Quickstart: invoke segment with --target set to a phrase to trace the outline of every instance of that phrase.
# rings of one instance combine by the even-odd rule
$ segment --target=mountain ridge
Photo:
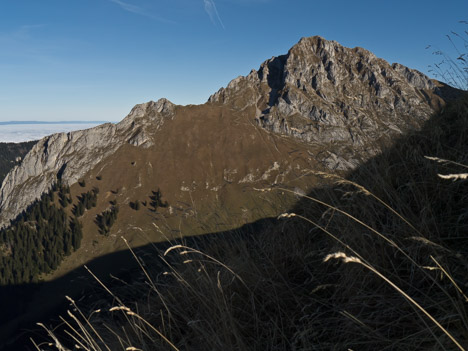
[[[359,115],[358,108],[350,111],[343,107],[357,105],[348,97],[354,93],[353,89],[365,80],[378,98],[393,97],[396,102],[384,101],[388,106],[378,105],[388,111],[390,107],[403,111],[407,108],[418,113],[414,118],[427,118],[426,114],[431,112],[426,107],[420,112],[403,99],[397,101],[397,94],[391,94],[393,90],[414,97],[412,103],[417,102],[416,97],[428,101],[431,108],[440,108],[443,103],[441,88],[445,85],[435,82],[420,72],[396,63],[392,65],[377,57],[369,51],[358,47],[352,49],[343,47],[335,41],[328,41],[318,36],[307,38],[303,38],[289,50],[288,54],[272,58],[264,62],[258,71],[252,70],[248,76],[240,76],[230,82],[226,88],[222,88],[209,98],[208,102],[230,103],[235,106],[239,106],[239,94],[246,90],[254,90],[258,97],[263,89],[269,90],[269,101],[247,100],[248,103],[257,105],[257,122],[268,129],[293,135],[308,141],[315,140],[311,133],[294,125],[286,119],[294,114],[306,115],[313,121],[329,122],[330,126],[342,122],[350,115]],[[310,103],[303,106],[304,100],[300,94],[300,89],[313,100],[318,101],[317,105],[328,107],[328,111],[315,108]],[[363,97],[359,103],[361,107],[370,102],[369,91],[363,91],[362,86],[359,92]],[[332,135],[346,140],[346,136],[336,133]],[[338,110],[331,109],[331,105],[339,103]],[[341,115],[346,118],[336,121]],[[407,86],[412,84],[413,90]],[[300,127],[305,126],[298,123]]]
[[[136,105],[125,119],[116,124],[106,123],[89,129],[65,133],[58,133],[41,139],[24,158],[20,164],[16,166],[8,173],[3,182],[0,191],[0,225],[4,225],[44,192],[48,190],[57,179],[57,176],[65,178],[67,184],[73,184],[98,162],[119,148],[124,141],[136,146],[142,146],[149,141],[145,134],[133,131],[134,120],[140,120],[143,115],[151,116],[165,109],[167,104],[171,104],[166,99],[162,99],[157,102],[152,102]],[[30,197],[21,196],[19,192],[25,192],[25,187]],[[30,177],[43,178],[37,179],[32,183],[28,183]],[[81,157],[76,157],[76,152],[82,152]],[[22,184],[21,189],[16,184]],[[121,139],[116,138],[117,134]]]
[[[363,48],[348,49],[335,42],[316,37],[302,38],[288,53],[265,61],[258,70],[252,70],[249,75],[238,77],[210,97],[206,104],[184,106],[187,115],[198,106],[208,109],[210,105],[223,106],[223,111],[243,111],[248,114],[247,119],[261,129],[303,143],[313,159],[331,170],[350,170],[388,145],[394,136],[413,128],[418,128],[433,112],[444,104],[445,90],[451,90],[442,83],[433,81],[421,73],[398,64],[391,65]],[[35,199],[52,185],[58,174],[67,185],[75,183],[102,160],[113,154],[124,144],[147,148],[154,144],[154,132],[162,127],[165,119],[171,119],[183,108],[164,99],[136,105],[126,118],[116,124],[105,124],[83,131],[57,134],[41,139],[31,151],[7,176],[0,191],[0,225],[5,225]]]
[[[53,281],[106,254],[151,243],[239,228],[243,225],[290,210],[299,197],[322,183],[311,183],[309,175],[319,171],[344,175],[349,174],[366,160],[392,145],[400,135],[417,130],[457,91],[406,67],[396,64],[391,65],[362,48],[349,49],[320,37],[304,38],[285,55],[271,58],[245,77],[238,77],[210,97],[206,104],[178,106],[165,99],[136,105],[122,121],[116,124],[105,124],[88,130],[56,134],[43,138],[32,149],[7,175],[0,191],[0,222],[4,226],[58,180],[69,191],[64,194],[56,193],[49,196],[48,205],[57,207],[64,215],[65,228],[70,219],[79,221],[84,229],[80,248],[64,257],[56,270],[40,272],[40,280]],[[38,230],[37,223],[46,221],[38,217],[22,223],[32,239]],[[105,227],[99,220],[114,210],[119,210],[112,223]],[[281,186],[295,194],[289,198],[280,192],[258,191]],[[10,259],[15,248],[3,244],[3,258]],[[87,195],[94,195],[94,203],[78,212]],[[48,255],[46,247],[42,247],[30,256]],[[15,270],[11,275],[21,285],[21,271]],[[320,219],[326,226],[327,216],[340,217],[326,213]],[[315,240],[307,230],[307,240]]]

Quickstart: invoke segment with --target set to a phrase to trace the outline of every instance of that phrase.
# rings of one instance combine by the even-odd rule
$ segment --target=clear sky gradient
[[[468,19],[468,0],[425,1],[413,0],[398,1],[284,0],[0,0],[0,121],[19,120],[106,120],[115,122],[121,120],[135,104],[165,97],[177,104],[197,104],[205,102],[210,95],[239,75],[244,75],[270,57],[286,53],[301,37],[319,35],[348,47],[362,46],[390,62],[398,62],[426,73],[429,65],[441,59],[424,48],[430,44],[450,52],[450,44],[445,36],[452,31],[463,32],[468,26],[457,22]]]

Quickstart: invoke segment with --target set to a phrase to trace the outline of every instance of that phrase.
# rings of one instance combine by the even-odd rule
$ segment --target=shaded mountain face
[[[19,163],[22,159],[30,150],[37,141],[29,141],[31,142],[11,143],[6,143],[0,142],[0,185],[3,181],[3,180],[7,174],[15,165]]]
[[[388,145],[394,136],[419,127],[433,112],[444,104],[449,88],[416,71],[397,64],[392,65],[361,48],[350,49],[320,37],[304,38],[285,55],[271,58],[245,77],[238,77],[209,98],[205,105],[177,106],[164,99],[135,106],[128,116],[118,124],[106,124],[83,131],[55,134],[39,141],[19,165],[15,166],[6,177],[0,191],[0,224],[5,225],[58,179],[71,186],[82,178],[91,186],[100,186],[103,194],[95,212],[91,212],[82,219],[89,222],[88,230],[93,231],[93,220],[98,212],[105,210],[109,200],[115,201],[124,207],[115,231],[129,232],[137,223],[140,228],[155,219],[128,209],[130,202],[144,201],[153,190],[160,188],[169,203],[166,216],[195,217],[215,203],[224,208],[241,221],[249,221],[263,216],[253,213],[257,206],[238,194],[250,189],[280,184],[303,189],[309,185],[303,176],[314,170],[346,171],[353,168]],[[96,177],[106,180],[97,184]]]

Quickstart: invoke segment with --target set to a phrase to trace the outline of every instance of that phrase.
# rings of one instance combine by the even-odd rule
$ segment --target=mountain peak
[[[433,109],[443,105],[443,96],[432,80],[423,74],[400,64],[390,64],[369,51],[359,47],[347,48],[334,41],[330,41],[318,36],[303,38],[284,55],[274,57],[262,63],[258,71],[254,70],[246,77],[238,77],[209,98],[209,102],[227,104],[237,109],[244,109],[248,106],[255,106],[257,123],[268,130],[292,136],[308,142],[321,142],[331,139],[353,145],[364,145],[366,141],[387,130],[398,130],[417,126],[431,114]]]
[[[315,51],[322,48],[329,48],[335,46],[342,46],[337,42],[332,40],[328,40],[322,37],[322,36],[317,35],[315,36],[307,37],[303,37],[292,47],[290,51],[296,49],[294,48],[301,47],[306,48]]]
[[[136,105],[120,123],[103,125],[89,130],[51,136],[37,143],[21,164],[12,169],[5,179],[0,190],[0,225],[12,218],[49,187],[55,181],[58,171],[62,174],[66,183],[73,183],[88,172],[99,162],[114,154],[124,145],[148,150],[158,143],[156,133],[163,128],[175,128],[173,142],[178,144],[189,140],[186,144],[177,146],[177,150],[183,153],[193,149],[193,145],[205,145],[196,138],[207,139],[197,134],[202,130],[216,130],[220,134],[219,120],[212,116],[218,114],[235,115],[248,121],[248,125],[261,131],[288,138],[289,142],[305,145],[314,159],[329,169],[349,170],[380,151],[382,146],[391,142],[394,136],[411,129],[418,128],[429,118],[433,111],[444,104],[444,84],[433,81],[420,72],[396,63],[392,65],[368,51],[358,47],[351,49],[318,36],[303,38],[285,54],[268,59],[246,76],[237,77],[210,97],[207,104],[199,106],[177,106],[165,98]],[[180,114],[191,116],[205,116],[188,124],[186,118],[180,121],[175,117]],[[250,133],[251,129],[238,132],[239,138]],[[197,129],[193,123],[202,123],[208,124]],[[223,166],[224,172],[232,172]],[[176,170],[184,174],[188,170]],[[211,114],[212,122],[206,117]],[[166,151],[171,154],[175,148]],[[158,137],[165,138],[162,132]],[[27,193],[31,196],[20,195]]]
[[[150,115],[154,116],[159,114],[167,116],[173,113],[176,105],[171,102],[165,98],[161,98],[155,102],[151,101],[135,105],[133,108],[124,120],[128,120],[133,122],[136,119],[142,118],[142,117]],[[128,121],[125,122],[128,123]]]

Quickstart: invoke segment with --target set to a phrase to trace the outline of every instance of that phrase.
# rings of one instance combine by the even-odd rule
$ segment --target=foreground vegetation
[[[467,279],[468,259],[468,97],[465,96],[431,119],[421,131],[401,138],[395,146],[343,178],[325,174],[315,174],[324,185],[307,196],[302,196],[296,207],[276,220],[267,220],[235,231],[177,243],[163,249],[155,247],[151,257],[138,258],[141,269],[134,273],[131,283],[121,281],[105,285],[96,276],[96,284],[102,287],[101,298],[77,303],[70,299],[72,309],[56,329],[45,327],[50,344],[36,340],[35,347],[40,350],[81,348],[89,350],[429,350],[462,350],[468,348]],[[263,189],[288,196],[290,189]]]

